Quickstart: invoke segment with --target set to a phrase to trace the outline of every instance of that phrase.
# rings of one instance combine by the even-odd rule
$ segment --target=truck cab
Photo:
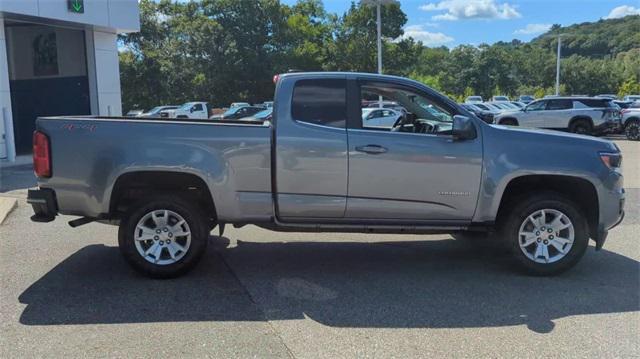
[[[202,119],[209,119],[209,104],[206,102],[187,102],[175,110],[173,116],[176,118]]]

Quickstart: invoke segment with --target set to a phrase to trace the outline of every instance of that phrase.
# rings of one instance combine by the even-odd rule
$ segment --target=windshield
[[[182,110],[186,110],[185,111],[190,109],[193,105],[195,103],[189,102],[184,104],[178,109]]]

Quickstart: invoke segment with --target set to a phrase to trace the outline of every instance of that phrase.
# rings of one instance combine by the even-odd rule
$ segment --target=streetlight
[[[564,36],[564,34],[559,34],[558,37],[557,50],[557,54],[556,75],[556,84],[555,95],[559,97],[560,91],[560,66],[561,52],[561,48],[562,36]]]
[[[378,73],[382,75],[382,50],[381,27],[381,5],[395,4],[399,3],[395,0],[361,0],[361,4],[367,6],[376,6],[377,24],[377,61]]]
[[[381,5],[394,4],[398,2],[395,0],[361,0],[361,4],[365,6],[376,6],[377,26],[377,66],[378,74],[382,74],[382,48],[381,25]],[[383,101],[382,96],[379,96],[378,103],[378,107],[381,108],[383,107]]]

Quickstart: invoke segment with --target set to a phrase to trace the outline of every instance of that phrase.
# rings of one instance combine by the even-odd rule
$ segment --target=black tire
[[[192,205],[180,197],[167,195],[158,195],[139,202],[131,207],[121,221],[118,234],[119,248],[126,261],[137,271],[147,276],[160,279],[177,277],[187,272],[196,265],[206,250],[208,238],[208,225],[199,208]],[[184,219],[189,228],[191,237],[189,246],[180,259],[170,264],[161,265],[152,263],[144,258],[137,250],[134,236],[138,222],[146,215],[155,210],[166,210],[173,211]],[[161,250],[161,257],[168,255],[168,250]],[[177,243],[177,235],[173,240]]]
[[[518,126],[518,124],[516,120],[511,118],[506,118],[508,119],[501,120],[500,123],[501,125],[512,126]]]
[[[552,192],[543,192],[536,195],[522,198],[504,212],[506,217],[501,222],[501,235],[510,248],[513,255],[519,266],[529,274],[539,276],[547,276],[561,273],[573,267],[583,256],[588,246],[589,237],[588,224],[585,215],[574,202],[558,193]],[[550,263],[538,263],[528,257],[520,246],[520,227],[526,219],[537,211],[547,209],[561,211],[573,223],[574,239],[573,244],[567,253],[557,261]],[[550,244],[547,254],[555,252]],[[537,249],[538,244],[533,243]]]
[[[569,128],[570,132],[578,134],[589,135],[593,132],[591,123],[588,120],[584,119],[580,119],[573,122],[572,122]]]
[[[625,129],[625,134],[627,139],[633,141],[640,141],[640,121],[633,119],[635,120],[631,120],[626,124]]]

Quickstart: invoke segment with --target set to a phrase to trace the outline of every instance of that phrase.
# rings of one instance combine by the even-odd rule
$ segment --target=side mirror
[[[454,140],[468,140],[476,138],[477,135],[475,126],[473,125],[473,121],[468,117],[460,115],[455,115],[453,118],[452,131],[452,135]]]

